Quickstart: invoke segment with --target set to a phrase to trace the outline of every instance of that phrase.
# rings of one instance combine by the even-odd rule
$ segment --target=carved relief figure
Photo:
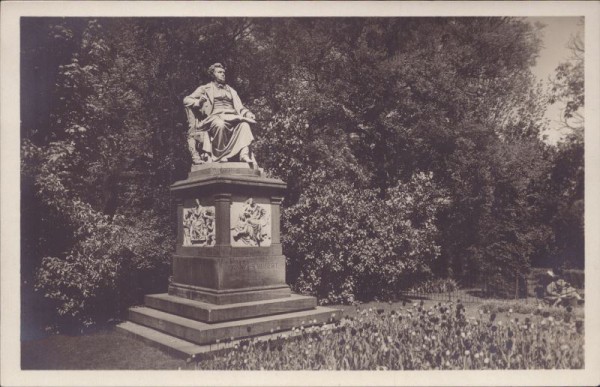
[[[232,210],[232,215],[238,217],[232,230],[232,245],[236,245],[257,246],[269,246],[271,237],[270,222],[270,214],[266,207],[256,204],[251,197],[243,205],[238,214]]]
[[[209,162],[225,162],[234,159],[250,163],[254,166],[256,163],[249,147],[254,138],[249,125],[256,123],[254,114],[244,107],[236,91],[225,83],[225,67],[219,63],[215,63],[207,70],[213,81],[198,88],[183,100],[189,124],[188,139],[188,145],[194,165]]]
[[[184,235],[183,246],[193,246],[197,247],[210,246],[214,246],[216,241],[215,238],[215,208],[211,206],[209,207],[203,207],[196,198],[197,207],[185,209],[183,209],[183,217]]]

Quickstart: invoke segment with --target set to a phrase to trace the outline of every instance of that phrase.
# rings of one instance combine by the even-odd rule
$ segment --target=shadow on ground
[[[21,370],[77,370],[164,369],[178,370],[178,368],[185,369],[191,367],[186,361],[172,357],[159,350],[133,338],[129,337],[113,328],[91,334],[81,335],[53,335],[45,338],[23,341],[21,347]]]

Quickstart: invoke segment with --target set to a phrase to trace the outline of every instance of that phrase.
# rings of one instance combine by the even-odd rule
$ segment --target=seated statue
[[[544,300],[549,304],[553,306],[567,306],[574,302],[580,302],[582,299],[575,289],[567,282],[561,278],[563,273],[561,269],[555,269],[547,272],[547,274],[551,277],[552,281],[547,285]]]
[[[254,138],[249,125],[256,123],[254,114],[244,107],[236,91],[225,83],[225,68],[219,62],[209,66],[208,73],[212,76],[213,81],[199,87],[191,94],[185,97],[183,101],[188,119],[189,128],[188,135],[188,146],[191,153],[193,164],[202,164],[208,162],[226,162],[236,158],[240,161],[249,163],[256,168],[256,162],[249,148]]]

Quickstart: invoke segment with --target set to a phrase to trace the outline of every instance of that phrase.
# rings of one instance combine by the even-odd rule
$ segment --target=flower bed
[[[293,332],[298,336],[266,341],[251,340],[243,341],[231,351],[199,360],[196,364],[197,369],[304,370],[420,370],[439,369],[444,370],[467,369],[578,369],[584,366],[584,342],[583,321],[572,314],[566,314],[561,318],[556,318],[546,313],[534,313],[516,316],[509,310],[504,321],[499,321],[496,314],[480,309],[478,317],[467,317],[463,304],[440,303],[427,307],[422,302],[408,305],[395,310],[373,309],[358,310],[356,316],[345,318],[339,324],[310,327],[296,327]]]

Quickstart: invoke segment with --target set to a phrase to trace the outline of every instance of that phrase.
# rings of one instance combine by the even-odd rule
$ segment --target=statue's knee
[[[219,118],[216,118],[212,123],[213,130],[222,130],[226,128],[226,124],[225,121]]]

